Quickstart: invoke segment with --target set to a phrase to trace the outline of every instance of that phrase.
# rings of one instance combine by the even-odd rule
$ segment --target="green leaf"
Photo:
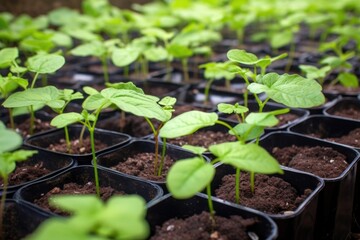
[[[52,86],[45,86],[47,87],[35,88],[31,88],[20,92],[16,92],[11,95],[7,98],[3,104],[6,108],[25,107],[44,104],[52,108],[61,108],[65,103],[65,101],[59,99],[60,93],[56,87]]]
[[[65,61],[64,57],[56,54],[39,54],[32,57],[28,58],[28,67],[29,71],[43,74],[52,73],[53,73],[62,67],[65,63]]]
[[[199,156],[194,158],[186,159],[178,161],[171,167],[167,176],[166,182],[169,190],[175,198],[183,199],[190,198],[198,192],[203,190],[212,180],[215,174],[215,169],[211,164],[204,162]]]
[[[278,162],[263,148],[258,145],[253,143],[247,144],[241,144],[238,142],[228,142],[220,144],[214,145],[209,147],[210,152],[214,154],[221,162],[231,165],[242,170],[250,172],[266,174],[281,173],[283,172]]]
[[[200,155],[207,151],[207,149],[203,147],[198,146],[184,145],[181,147],[189,151],[190,151],[195,154]]]
[[[106,54],[106,50],[104,45],[100,42],[98,41],[94,41],[92,42],[83,44],[76,47],[69,52],[72,54],[72,55],[84,57],[89,56],[101,57]]]
[[[16,162],[23,161],[27,160],[28,158],[37,153],[37,151],[35,150],[16,150],[18,151],[10,152],[6,152],[0,153],[0,174],[2,178],[6,178],[9,174],[15,170],[16,166]]]
[[[58,128],[62,128],[69,125],[83,120],[84,119],[83,115],[73,112],[69,112],[71,113],[66,113],[60,114],[53,118],[49,125],[51,125]]]
[[[113,51],[111,59],[115,66],[122,67],[127,66],[134,62],[139,58],[140,54],[140,53],[137,49],[130,46],[129,47],[123,48],[118,48]]]
[[[143,52],[144,55],[146,59],[152,62],[157,62],[165,60],[168,58],[168,53],[164,47],[159,46],[157,47],[153,47]]]
[[[248,87],[249,91],[253,93],[259,94],[265,92],[269,98],[279,103],[281,103],[289,107],[299,108],[308,108],[321,105],[325,102],[325,98],[322,92],[322,88],[319,83],[312,79],[307,79],[295,74],[293,75],[283,74],[285,75],[279,75],[276,73],[269,73],[262,76],[258,76],[257,83],[251,83]]]
[[[115,89],[132,90],[138,93],[144,94],[144,93],[143,89],[140,88],[135,85],[134,83],[130,82],[118,82],[116,83],[111,83],[107,84],[108,87],[115,88]]]
[[[86,86],[82,88],[84,89],[83,90],[86,94],[91,95],[99,94],[99,91],[96,89],[92,87]]]
[[[356,75],[355,75],[351,73],[343,72],[344,73],[340,73],[338,77],[341,84],[346,87],[353,88],[357,88],[359,85],[359,81]]]
[[[234,105],[226,103],[219,103],[217,107],[219,112],[226,113],[226,114],[230,114],[234,113],[239,114],[244,113],[249,111],[249,109],[247,107],[239,105],[240,104],[236,103]]]
[[[302,71],[306,73],[306,78],[313,79],[319,79],[324,78],[331,69],[331,67],[329,66],[325,66],[321,68],[320,69],[314,66],[310,65],[300,65],[299,67]]]
[[[12,62],[17,58],[18,58],[19,52],[18,54],[18,49],[15,47],[11,48],[5,48],[0,50],[0,69],[2,68],[6,68],[10,66],[11,66]]]
[[[252,125],[266,127],[271,127],[276,126],[279,122],[279,120],[270,112],[266,112],[256,113],[252,112],[246,117],[245,122]]]
[[[2,126],[4,127],[0,128],[0,153],[1,153],[14,150],[21,146],[23,140],[20,134],[19,134],[15,131],[10,129],[6,129],[3,124]]]
[[[157,103],[163,106],[171,106],[175,105],[175,104],[177,100],[176,98],[167,96],[163,98]]]
[[[183,45],[177,44],[170,44],[167,48],[168,53],[173,56],[173,57],[182,59],[183,58],[187,58],[193,55],[193,54],[192,50],[188,47]]]
[[[240,136],[245,140],[243,141],[247,141],[258,138],[259,137],[264,133],[264,127],[254,125],[246,123],[240,123],[233,127],[233,130],[234,131],[229,130],[228,132],[229,134],[234,135],[233,131],[237,134],[236,135]]]
[[[99,212],[103,208],[103,204],[96,196],[92,195],[83,195],[80,197],[76,195],[60,195],[50,198],[49,203],[52,206],[54,206],[63,210],[64,210],[69,213],[76,214],[94,215],[94,213]]]
[[[110,100],[104,97],[101,93],[96,93],[98,94],[91,95],[86,98],[82,104],[82,107],[87,110],[90,111],[96,110],[104,109],[110,106],[111,104]]]
[[[227,51],[227,58],[232,61],[247,65],[253,65],[257,64],[259,60],[255,54],[249,53],[244,50],[234,49]]]
[[[167,138],[174,138],[183,136],[191,134],[201,128],[214,125],[218,119],[218,115],[215,113],[208,113],[194,110],[187,112],[183,113],[177,116],[165,123],[163,127],[161,128],[159,136]]]

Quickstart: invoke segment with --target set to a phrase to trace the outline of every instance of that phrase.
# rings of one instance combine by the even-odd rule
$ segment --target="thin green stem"
[[[182,58],[181,60],[182,64],[183,74],[185,76],[183,76],[185,83],[188,83],[189,82],[189,78],[188,63],[188,59],[186,58]]]
[[[37,80],[39,73],[37,72],[34,77],[31,84],[31,88],[34,88],[36,80]]]
[[[105,57],[101,59],[103,71],[104,81],[105,83],[109,83],[109,76],[108,69],[108,65],[106,57]]]
[[[225,122],[218,120],[217,119],[216,123],[222,125],[226,127],[235,134],[236,137],[239,142],[243,142],[243,141],[240,136],[238,136],[231,126]]]
[[[15,126],[13,114],[13,109],[11,108],[8,109],[9,114],[10,128],[14,130],[15,130]]]
[[[254,188],[255,184],[255,173],[254,172],[250,172],[250,185],[252,193],[254,193],[255,187]]]
[[[210,215],[212,219],[213,222],[215,222],[215,217],[214,219],[215,213],[212,200],[211,195],[211,186],[209,183],[206,188],[208,199],[208,204]]]
[[[239,204],[240,204],[240,168],[236,168],[235,184],[235,193],[236,203]]]
[[[210,89],[210,88],[214,80],[215,79],[209,79],[206,84],[204,91],[205,98],[204,101],[204,105],[206,105],[209,103],[210,93],[209,95]]]
[[[64,129],[66,144],[67,148],[67,152],[70,153],[71,153],[71,144],[69,134],[68,127],[66,126],[65,125]]]
[[[287,64],[285,68],[285,73],[289,73],[290,70],[293,63],[293,61],[295,53],[295,44],[294,40],[293,40],[290,45],[289,58],[287,62]]]
[[[91,145],[92,155],[93,161],[94,173],[95,181],[96,193],[99,198],[100,196],[100,192],[99,179],[98,175],[97,162],[95,150],[95,140],[94,135],[95,129],[91,127],[89,129]]]
[[[162,150],[161,159],[160,164],[158,170],[158,176],[161,176],[162,171],[164,163],[166,151],[166,138],[163,138],[162,141],[163,141]]]

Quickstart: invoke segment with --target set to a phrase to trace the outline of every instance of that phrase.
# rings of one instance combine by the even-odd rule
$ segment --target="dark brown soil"
[[[30,162],[24,161],[26,162],[22,162],[18,163],[16,168],[14,172],[12,172],[9,176],[9,186],[13,186],[17,185],[36,179],[45,175],[51,172],[48,168],[47,170],[43,165],[43,162],[40,162],[34,165]],[[0,187],[3,187],[3,181],[4,180],[0,179]]]
[[[194,215],[185,219],[170,219],[161,226],[157,226],[155,235],[150,238],[152,240],[213,240],[244,240],[251,239],[245,230],[250,226],[256,223],[257,220],[253,218],[249,219],[244,219],[240,216],[232,216],[229,218],[219,216],[215,216],[216,225],[214,225],[208,212],[202,212],[202,214]]]
[[[46,193],[43,193],[41,197],[37,199],[34,200],[34,203],[42,208],[57,214],[62,215],[68,215],[68,213],[66,213],[49,205],[49,198],[55,195],[69,194],[73,195],[77,195],[82,194],[80,195],[91,194],[96,194],[95,185],[95,183],[91,182],[89,182],[84,185],[80,185],[76,183],[72,183],[64,184],[63,188],[57,187],[53,188],[53,189]],[[110,187],[100,187],[100,195],[101,199],[105,201],[111,197],[112,195],[119,194],[123,195],[124,193],[123,192],[119,192],[114,189]]]
[[[340,137],[334,138],[327,138],[326,140],[334,141],[335,142],[344,144],[359,148],[360,148],[360,128],[357,128],[351,131],[347,134]]]
[[[35,119],[34,126],[33,134],[48,130],[55,128],[51,126],[49,121],[44,121],[40,119],[36,118],[38,119]],[[30,135],[29,130],[30,122],[30,118],[29,118],[24,121],[16,124],[16,131],[24,137],[29,137]]]
[[[281,148],[276,147],[272,149],[272,154],[279,162],[282,165],[290,167],[307,172],[312,173],[320,177],[325,178],[335,178],[340,176],[345,170],[348,166],[348,163],[346,161],[346,156],[329,147],[322,147],[318,146],[312,147],[303,147],[292,145],[292,146]]]
[[[255,189],[253,193],[250,188],[250,179],[248,173],[241,173],[240,188],[240,204],[249,207],[254,208],[263,212],[271,214],[288,214],[293,212],[311,193],[311,189],[307,189],[304,193],[298,193],[295,188],[291,186],[291,184],[285,181],[280,178],[266,175],[258,174],[255,175]],[[235,174],[223,176],[222,183],[219,188],[215,190],[216,196],[222,199],[232,202],[236,202],[235,197]]]
[[[25,234],[17,228],[20,224],[19,223],[19,217],[17,213],[15,204],[7,204],[4,210],[4,220],[3,224],[4,230],[1,234],[2,234],[4,240],[14,240],[23,239],[25,236]]]
[[[85,137],[87,138],[84,138],[82,143],[81,145],[79,139],[71,140],[71,154],[86,154],[91,153],[91,146],[90,137]],[[48,148],[49,150],[57,152],[68,153],[65,139],[60,139],[60,142],[55,144],[50,144]],[[95,150],[97,151],[103,149],[104,149],[109,146],[108,145],[102,142],[95,139]]]
[[[162,175],[158,176],[154,174],[155,170],[154,169],[155,157],[155,153],[139,153],[129,157],[124,161],[119,163],[115,166],[111,167],[112,169],[131,175],[140,177],[148,180],[161,181],[165,181],[167,173],[170,167],[174,164],[174,160],[167,155],[165,158],[163,168]],[[161,158],[160,154],[158,159],[159,163]]]
[[[339,116],[347,118],[356,119],[356,120],[360,119],[360,107],[358,106],[353,105],[351,106],[345,107],[337,109],[332,113],[330,114],[337,116]]]
[[[168,143],[174,144],[175,145],[182,146],[187,144],[197,146],[201,146],[207,148],[211,145],[226,142],[237,141],[236,137],[227,133],[219,131],[215,131],[208,130],[204,131],[200,131],[196,132],[193,134],[177,138],[172,139],[168,139]]]
[[[339,84],[334,84],[336,85],[324,85],[323,89],[325,93],[326,92],[335,92],[341,94],[345,94],[347,93],[352,94],[356,94],[360,92],[360,87],[356,88],[353,88],[345,87]]]

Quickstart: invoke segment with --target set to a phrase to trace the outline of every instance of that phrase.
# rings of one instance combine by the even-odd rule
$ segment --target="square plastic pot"
[[[139,153],[144,153],[148,152],[153,153],[155,152],[155,142],[151,140],[142,140],[134,140],[124,146],[112,150],[112,151],[101,154],[97,157],[97,164],[99,168],[107,169],[110,171],[119,172],[110,168],[116,165],[121,162],[124,162],[127,158]],[[195,157],[196,155],[179,147],[167,143],[166,155],[170,156],[173,160],[177,160]],[[166,194],[168,191],[166,185],[166,180],[158,181],[145,179],[150,182],[158,185],[162,187],[163,190]],[[145,178],[130,175],[123,173],[124,174],[130,176],[137,179],[143,179]],[[160,153],[163,145],[160,141],[159,145]]]
[[[76,183],[80,185],[84,185],[89,182],[94,182],[94,170],[93,166],[78,166],[69,169],[59,174],[45,180],[24,186],[14,193],[14,199],[29,205],[49,215],[57,215],[46,210],[35,204],[34,200],[40,197],[56,187],[61,188],[68,183]],[[108,186],[118,191],[122,191],[126,194],[136,194],[144,198],[144,200],[148,203],[155,200],[163,195],[163,192],[160,186],[151,183],[147,181],[136,179],[129,176],[104,169],[98,169],[100,188]]]
[[[354,109],[354,111],[360,112],[360,101],[358,98],[354,98],[346,97],[344,98],[339,98],[331,104],[331,105],[324,109],[323,113],[327,116],[331,116],[343,118],[352,120],[356,121],[360,121],[360,119],[357,119],[357,116],[352,117],[348,116],[340,115],[335,112],[342,110],[346,110],[350,111],[350,109]]]
[[[273,132],[260,139],[259,144],[269,152],[275,147],[283,148],[284,147],[289,147],[293,145],[298,146],[308,146],[313,147],[317,146],[324,147],[329,147],[346,156],[346,162],[348,163],[348,167],[338,177],[330,178],[322,178],[326,184],[320,193],[317,211],[315,230],[315,239],[346,239],[351,230],[353,207],[351,203],[355,196],[356,171],[359,159],[359,153],[353,149],[340,144],[332,143],[289,132]]]
[[[348,119],[337,117],[328,116],[320,115],[313,115],[294,125],[288,128],[289,132],[297,133],[305,135],[310,135],[314,133],[318,133],[321,137],[313,137],[323,139],[326,141],[325,138],[338,137],[348,134],[351,131],[357,128],[360,128],[360,121],[356,121]],[[356,176],[356,182],[354,187],[355,189],[354,198],[352,232],[360,232],[360,169],[357,165]],[[345,145],[356,150],[360,153],[360,149],[353,146]]]
[[[151,227],[151,236],[155,233],[156,226],[161,226],[166,221],[173,218],[181,218],[183,219],[191,216],[195,214],[199,214],[204,211],[208,211],[208,203],[207,196],[200,193],[189,199],[181,200],[173,198],[170,193],[166,195],[148,205],[147,214],[146,218]],[[251,238],[254,239],[261,239],[268,240],[277,239],[277,226],[271,218],[259,211],[241,206],[236,206],[224,203],[216,199],[213,199],[213,204],[216,215],[226,217],[234,215],[239,215],[246,219],[249,218],[257,218],[258,222],[249,229],[249,234],[253,236],[255,235],[259,238]]]
[[[265,214],[274,220],[278,227],[278,240],[301,240],[305,239],[309,240],[314,239],[314,235],[316,230],[315,227],[319,195],[324,186],[324,181],[320,178],[314,175],[299,171],[284,167],[282,167],[284,174],[275,174],[269,175],[278,177],[291,184],[296,189],[298,193],[303,193],[305,189],[311,189],[312,191],[310,195],[291,213],[285,214],[271,214],[263,213]],[[221,184],[221,179],[226,175],[235,174],[235,168],[229,165],[219,164],[216,168],[215,176],[211,184],[212,194],[215,197],[215,191]],[[241,205],[231,202],[216,197],[214,198],[237,206]]]
[[[42,162],[44,168],[45,168],[51,171],[47,174],[32,180],[28,181],[15,185],[9,185],[7,189],[7,198],[10,198],[14,192],[23,186],[38,181],[48,178],[61,172],[75,165],[76,165],[76,161],[71,158],[71,157],[49,152],[41,151],[43,150],[38,150],[38,153],[26,160],[27,165],[34,165],[38,164]],[[0,195],[4,194],[3,193],[3,189],[1,186],[0,191]],[[23,149],[28,150],[32,150],[25,146]]]
[[[4,239],[23,239],[34,231],[35,231],[38,226],[49,217],[40,211],[29,206],[25,204],[20,203],[12,199],[7,199],[5,203],[5,209],[4,228],[2,233],[0,233]]]
[[[48,152],[56,152],[49,149],[48,148],[50,144],[55,144],[60,142],[60,139],[64,139],[65,137],[64,129],[55,129],[34,135],[24,140],[24,145],[33,148],[42,150]],[[96,155],[110,150],[114,148],[125,144],[131,140],[131,138],[129,135],[101,129],[95,129],[95,140],[99,140],[109,146],[105,148],[97,151],[96,150]],[[65,156],[71,157],[77,161],[79,165],[91,165],[92,156],[91,152],[82,154],[72,154],[60,152],[56,153],[61,154]],[[68,127],[70,139],[75,139],[79,138],[83,126],[77,125],[72,125]],[[89,132],[86,130],[83,137],[89,136]]]

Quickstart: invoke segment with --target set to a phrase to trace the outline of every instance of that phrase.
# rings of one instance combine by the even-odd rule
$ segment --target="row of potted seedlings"
[[[90,31],[70,31],[64,24],[64,32],[86,36],[97,41],[84,41],[71,50],[74,63],[58,54],[38,54],[26,60],[26,67],[19,66],[19,52],[16,47],[1,49],[1,67],[9,70],[2,79],[2,104],[9,112],[1,110],[1,119],[9,127],[1,126],[0,151],[3,184],[1,201],[6,217],[10,205],[21,218],[14,222],[4,221],[5,231],[3,239],[19,239],[32,232],[45,221],[29,239],[51,239],[66,233],[71,238],[81,239],[93,235],[111,239],[176,239],[197,238],[192,229],[210,229],[203,237],[218,239],[228,232],[231,239],[346,239],[352,231],[359,231],[359,176],[357,164],[359,156],[355,137],[350,137],[350,142],[342,139],[341,135],[357,128],[357,121],[332,116],[338,103],[342,108],[358,101],[354,74],[341,72],[352,64],[355,51],[344,52],[350,45],[345,32],[330,30],[338,35],[334,41],[322,45],[322,66],[317,65],[318,56],[306,56],[290,51],[288,58],[303,63],[301,67],[288,65],[287,54],[269,54],[277,57],[258,55],[243,50],[227,48],[220,61],[191,66],[187,48],[175,44],[186,40],[197,27],[189,26],[180,37],[153,26],[140,30],[144,36],[119,49],[119,42],[113,39],[101,42],[102,37]],[[141,66],[144,74],[148,70],[147,59],[157,60],[146,47],[155,43],[149,36],[162,40],[165,46],[170,40],[175,47],[166,48],[174,60],[169,82],[169,68],[147,75],[146,80],[130,82],[128,73]],[[89,65],[99,73],[91,75],[89,69],[71,76],[61,71],[74,67],[79,59],[73,56],[92,57],[101,60]],[[11,172],[22,175],[23,165],[28,163],[36,169],[33,182],[13,183]],[[339,93],[327,89],[327,79],[335,78],[329,86],[333,87],[339,82],[355,91],[338,98]],[[30,116],[30,123],[22,133],[23,140],[10,129],[17,121],[24,122],[24,116]],[[34,134],[36,119],[55,129]],[[291,16],[282,28],[298,26],[300,17]],[[167,91],[155,92],[152,86],[167,86]],[[63,78],[70,79],[75,83],[64,87],[61,83]],[[171,218],[187,218],[185,223],[174,220],[161,225]],[[244,38],[244,48],[253,47],[249,39]],[[51,173],[39,173],[44,166],[50,168]],[[92,14],[101,20],[100,12],[94,8]],[[88,7],[95,6],[95,1],[84,1]],[[110,51],[115,67],[108,63]],[[24,79],[31,72],[32,82]],[[40,75],[47,84],[41,85],[39,80]],[[105,1],[100,1],[104,6],[113,8]],[[63,193],[71,196],[50,197]],[[120,69],[125,75],[125,79],[118,74]],[[158,48],[154,55],[162,56]],[[19,157],[18,150],[27,157]],[[14,163],[25,158],[29,159],[20,163]],[[26,220],[29,215],[36,220]],[[16,229],[7,230],[12,224]],[[135,127],[143,131],[135,133]],[[29,230],[23,234],[19,229]],[[138,59],[140,64],[131,64]],[[147,12],[145,5],[141,10]],[[287,73],[282,72],[290,66]],[[179,228],[187,230],[180,233]]]

